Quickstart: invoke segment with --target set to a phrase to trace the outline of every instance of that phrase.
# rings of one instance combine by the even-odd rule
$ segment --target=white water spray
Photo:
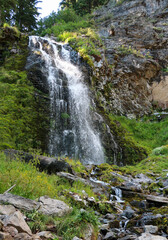
[[[51,125],[49,143],[49,152],[51,155],[60,156],[62,155],[80,159],[85,164],[100,164],[104,162],[104,154],[99,135],[94,128],[91,116],[89,94],[88,88],[84,82],[84,79],[81,72],[78,67],[73,65],[70,60],[70,52],[63,47],[65,46],[47,38],[42,38],[34,36],[30,37],[29,47],[34,51],[39,51],[42,59],[46,62],[42,72],[47,76],[49,88],[50,98]]]

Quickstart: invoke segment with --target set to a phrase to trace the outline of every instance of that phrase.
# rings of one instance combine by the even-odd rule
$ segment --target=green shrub
[[[163,146],[153,149],[152,151],[152,155],[158,156],[161,155],[168,155],[168,145],[164,146]]]

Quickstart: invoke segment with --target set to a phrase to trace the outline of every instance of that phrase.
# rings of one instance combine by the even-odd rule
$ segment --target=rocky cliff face
[[[102,59],[99,63],[95,62],[94,81],[93,83],[97,91],[97,99],[106,110],[119,114],[126,115],[132,114],[139,115],[147,114],[151,112],[153,105],[158,106],[164,109],[167,108],[167,103],[168,99],[165,95],[167,91],[167,86],[166,81],[168,73],[168,20],[168,1],[166,0],[161,1],[155,0],[154,1],[148,0],[135,0],[127,1],[111,1],[105,6],[95,11],[94,16],[99,29],[99,33],[104,43],[105,49],[102,53]],[[163,87],[159,87],[164,85],[164,92],[162,92]]]

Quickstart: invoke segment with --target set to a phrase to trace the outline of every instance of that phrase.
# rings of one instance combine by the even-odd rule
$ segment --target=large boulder
[[[39,198],[39,202],[41,203],[40,209],[39,207],[39,212],[40,212],[46,215],[50,215],[59,216],[59,217],[64,215],[70,212],[71,210],[71,208],[66,204],[62,201],[54,199],[52,199],[46,196],[44,196]]]
[[[67,172],[72,173],[72,169],[70,165],[64,160],[62,159],[58,160],[57,158],[53,158],[39,155],[35,155],[25,152],[12,149],[8,149],[4,150],[4,152],[7,157],[11,159],[19,158],[21,160],[27,162],[27,163],[32,161],[37,162],[37,166],[41,171],[45,170],[46,171],[50,174],[60,172]]]
[[[12,205],[19,209],[28,211],[37,210],[39,208],[40,204],[41,203],[36,202],[36,201],[15,195],[8,193],[6,194],[0,194],[0,203],[4,203],[5,204],[7,203]],[[8,207],[3,207],[3,210],[0,206],[0,212],[2,212],[2,214],[6,212],[6,213],[10,213],[11,212],[12,214],[13,209],[10,205],[8,211],[6,208]]]

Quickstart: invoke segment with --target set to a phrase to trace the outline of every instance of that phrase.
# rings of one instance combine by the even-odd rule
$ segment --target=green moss
[[[2,53],[0,72],[0,133],[1,137],[0,142],[0,149],[11,148],[26,150],[26,151],[32,148],[40,148],[46,151],[46,145],[45,140],[48,130],[49,122],[48,115],[48,105],[47,101],[43,98],[41,93],[39,92],[35,94],[35,89],[27,78],[27,74],[25,70],[25,66],[28,53],[28,37],[25,35],[19,33],[19,37],[17,31],[11,27],[6,26],[5,28],[2,28],[0,35],[0,49]]]
[[[146,147],[149,153],[155,148],[168,144],[168,118],[166,118],[159,122],[152,116],[150,117],[145,117],[142,119],[137,120],[135,119],[129,119],[123,116],[117,116],[110,114],[110,118],[112,122],[118,123],[119,126],[124,129],[127,134],[128,137],[132,139],[140,145]]]

